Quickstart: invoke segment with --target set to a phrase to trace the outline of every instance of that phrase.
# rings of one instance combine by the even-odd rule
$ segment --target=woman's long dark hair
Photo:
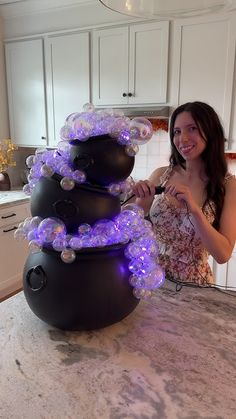
[[[224,202],[225,190],[224,182],[227,171],[227,165],[224,152],[224,144],[225,140],[223,127],[215,110],[210,105],[197,101],[195,102],[188,102],[176,108],[171,117],[170,126],[171,153],[170,158],[170,164],[173,166],[179,165],[185,169],[185,160],[177,150],[174,144],[174,128],[176,117],[183,112],[189,112],[194,120],[198,128],[200,133],[206,142],[206,147],[201,156],[205,166],[205,173],[208,178],[208,182],[206,186],[206,194],[207,196],[203,206],[203,211],[206,204],[211,201],[215,204],[215,208],[214,212],[215,218],[213,225],[216,229],[219,229],[220,218]]]

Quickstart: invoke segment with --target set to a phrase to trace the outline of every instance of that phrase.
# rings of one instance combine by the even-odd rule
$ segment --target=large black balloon
[[[101,219],[112,219],[120,213],[120,198],[112,195],[103,188],[85,184],[77,185],[72,191],[64,191],[61,187],[58,179],[52,178],[41,178],[33,190],[31,197],[31,212],[32,216],[39,216],[43,218],[54,217],[59,218],[65,223],[68,233],[76,233],[79,224],[86,223],[92,225],[97,221]]]
[[[128,261],[124,254],[125,245],[116,245],[105,248],[89,249],[77,253],[76,260],[71,264],[62,263],[59,253],[52,250],[45,249],[41,252],[29,255],[24,268],[24,278],[23,283],[25,296],[32,311],[41,319],[51,325],[65,330],[85,330],[101,328],[119,321],[132,312],[139,302],[134,296],[128,280],[130,273],[128,267]]]
[[[127,155],[124,146],[118,143],[116,139],[112,138],[108,135],[100,135],[102,136],[90,137],[86,142],[76,141],[70,143],[72,144],[70,155],[71,162],[74,168],[85,171],[88,181],[94,184],[107,185],[125,180],[129,176],[133,169],[134,165],[134,157]]]
[[[70,264],[61,261],[60,253],[45,247],[39,252],[30,254],[25,264],[23,278],[24,293],[28,303],[32,310],[40,319],[53,326],[68,330],[84,330],[104,327],[119,321],[133,311],[139,301],[133,294],[133,288],[129,283],[130,272],[128,268],[129,260],[124,256],[125,245],[120,244],[101,248],[87,248],[76,252],[76,259]],[[134,163],[134,157],[128,156],[125,151],[125,147],[120,145],[116,140],[105,134],[104,136],[92,137],[85,142],[72,141],[69,165],[76,169],[85,170],[87,183],[77,185],[70,191],[63,190],[60,184],[61,176],[55,174],[50,178],[41,178],[36,185],[31,196],[31,212],[33,217],[38,216],[44,219],[55,217],[63,221],[69,234],[77,234],[79,225],[85,223],[92,225],[102,219],[113,219],[121,212],[120,198],[112,195],[107,191],[107,185],[125,180],[131,173]]]

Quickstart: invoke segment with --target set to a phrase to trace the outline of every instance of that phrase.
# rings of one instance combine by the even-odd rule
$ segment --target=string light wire
[[[194,259],[193,249],[193,245],[192,243],[194,236],[192,236],[189,244],[191,252],[191,258],[192,256],[191,264],[193,264],[197,271],[203,282],[203,284],[199,284],[191,282],[184,281],[180,281],[174,278],[167,274],[166,279],[176,284],[176,290],[177,292],[181,291],[182,287],[209,288],[216,289],[216,290],[233,297],[236,297],[236,295],[232,294],[229,289],[228,291],[227,291],[224,286],[215,284],[209,283],[199,270],[197,265]],[[185,201],[183,201],[185,205],[188,220],[194,229],[196,229],[195,228],[192,222],[187,204]],[[121,205],[124,205],[133,198],[135,197],[135,194],[133,194],[123,201]],[[236,288],[232,286],[230,287],[233,293],[235,292]]]

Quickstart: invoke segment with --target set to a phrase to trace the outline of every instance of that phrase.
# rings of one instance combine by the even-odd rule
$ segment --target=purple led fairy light
[[[151,223],[144,219],[142,210],[136,204],[129,204],[129,209],[125,209],[113,220],[100,220],[92,226],[88,224],[81,224],[78,228],[78,234],[68,236],[65,225],[60,219],[52,218],[47,218],[42,220],[38,217],[29,218],[15,231],[15,237],[19,240],[26,239],[30,240],[29,247],[32,252],[38,252],[44,247],[50,247],[61,254],[61,259],[66,263],[73,263],[76,258],[76,251],[87,248],[95,248],[107,246],[115,244],[127,244],[125,255],[129,260],[129,269],[131,273],[130,282],[134,289],[135,294],[137,298],[148,298],[151,291],[161,286],[164,281],[164,272],[155,261],[158,254],[158,247],[153,237],[153,233]],[[134,235],[133,230],[139,224],[139,233]]]

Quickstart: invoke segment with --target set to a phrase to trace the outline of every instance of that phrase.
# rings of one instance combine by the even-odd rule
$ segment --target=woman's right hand
[[[148,198],[153,198],[155,194],[155,185],[151,182],[148,180],[142,180],[135,183],[135,185],[133,187],[133,193],[137,196],[135,197],[143,199]]]

